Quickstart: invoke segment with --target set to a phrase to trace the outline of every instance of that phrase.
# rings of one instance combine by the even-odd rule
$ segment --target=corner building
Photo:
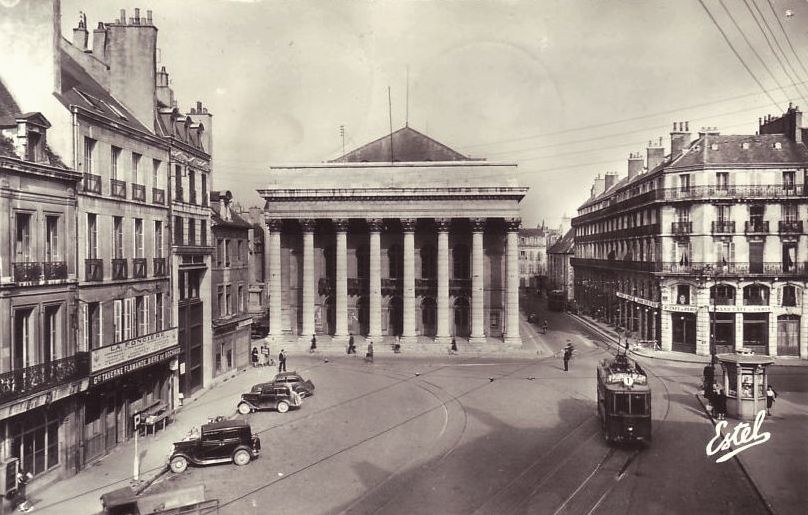
[[[575,294],[587,312],[625,329],[636,338],[659,340],[662,349],[706,355],[743,350],[774,356],[790,356],[808,359],[808,313],[804,313],[808,295],[808,239],[803,222],[808,215],[808,129],[802,127],[802,113],[791,105],[783,116],[761,119],[758,134],[721,136],[716,129],[704,128],[693,142],[686,123],[676,123],[671,134],[671,155],[664,156],[661,145],[649,145],[646,170],[638,153],[629,158],[628,177],[618,182],[613,175],[596,181],[591,199],[581,206],[573,223],[575,230]]]
[[[498,339],[506,344],[520,345],[518,293],[519,283],[518,247],[519,203],[528,190],[515,182],[516,165],[468,158],[407,126],[357,149],[332,162],[297,166],[271,166],[268,188],[258,191],[265,200],[267,279],[269,298],[270,336],[278,340],[297,338],[307,343],[312,334],[333,336],[333,341],[346,342],[349,334],[366,336],[378,342],[383,336],[400,336],[402,344],[449,342],[453,335],[475,344]]]

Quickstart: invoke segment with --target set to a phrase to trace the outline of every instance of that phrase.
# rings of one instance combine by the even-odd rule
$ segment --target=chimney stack
[[[77,27],[73,29],[73,45],[75,46],[83,51],[87,51],[88,35],[88,31],[86,25],[86,15],[82,12],[80,12],[80,17],[79,22]]]
[[[643,158],[640,153],[631,153],[628,159],[628,179],[630,180],[640,174],[643,168],[644,162]]]
[[[125,9],[120,9],[120,18],[119,23],[123,25],[126,25],[127,21],[126,17],[126,13]]]
[[[607,191],[617,182],[618,176],[617,172],[607,172],[604,176],[604,191]]]
[[[103,22],[99,22],[97,28],[93,32],[93,41],[92,52],[95,57],[103,62],[107,63],[106,47],[107,49],[107,31]]]
[[[598,176],[594,180],[593,185],[591,188],[591,199],[601,194],[605,191],[605,178],[602,178],[599,173]]]
[[[691,135],[689,131],[689,122],[674,122],[673,126],[673,130],[670,134],[671,140],[671,158],[674,159],[678,157],[686,147],[690,146],[691,140]]]
[[[647,168],[649,172],[653,170],[664,161],[664,148],[662,145],[662,139],[660,136],[657,143],[655,143],[649,139],[647,150],[647,156],[646,158]]]

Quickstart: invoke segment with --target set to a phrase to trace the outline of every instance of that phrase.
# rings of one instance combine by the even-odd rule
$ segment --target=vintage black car
[[[237,407],[239,413],[246,415],[254,411],[263,410],[276,410],[281,413],[286,413],[290,407],[300,407],[302,404],[302,395],[294,391],[289,384],[269,382],[254,385],[249,393],[242,394],[241,399]]]
[[[246,465],[253,459],[259,456],[261,446],[259,437],[251,431],[250,425],[242,420],[225,420],[203,425],[200,431],[190,433],[186,438],[179,442],[175,442],[169,458],[169,466],[173,472],[180,473],[186,470],[188,464],[203,465],[232,462],[240,466]]]
[[[272,382],[276,384],[288,384],[298,393],[305,397],[313,395],[315,387],[312,381],[305,379],[295,371],[290,372],[283,372],[276,375]]]

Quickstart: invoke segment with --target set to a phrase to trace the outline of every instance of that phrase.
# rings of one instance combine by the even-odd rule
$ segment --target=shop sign
[[[79,392],[87,389],[88,383],[86,379],[85,380],[73,382],[19,401],[15,403],[7,405],[0,409],[0,420],[8,418],[62,399]]]
[[[177,344],[177,328],[162,331],[95,349],[91,353],[91,372],[95,372],[120,365],[139,358],[161,351]]]
[[[670,304],[663,304],[662,309],[666,311],[682,312],[689,313],[696,313],[699,307],[690,305]]]
[[[121,376],[142,368],[152,365],[179,355],[181,351],[179,346],[156,353],[138,360],[128,362],[124,365],[108,370],[96,375],[92,376],[90,380],[90,386],[94,386]]]
[[[710,309],[711,312],[729,312],[752,313],[756,313],[771,312],[771,308],[768,306],[746,306],[724,305],[717,306],[711,306]]]
[[[643,298],[630,295],[619,292],[615,292],[616,296],[623,299],[654,308],[658,308],[660,303],[648,300]]]

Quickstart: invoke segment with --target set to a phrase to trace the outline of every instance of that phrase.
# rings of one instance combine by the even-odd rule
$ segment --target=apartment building
[[[805,142],[808,131],[802,125],[802,113],[791,105],[781,117],[760,118],[758,135],[722,135],[714,128],[703,129],[693,141],[687,122],[674,124],[670,154],[666,156],[660,142],[648,145],[646,163],[640,153],[629,156],[627,177],[619,181],[611,175],[595,182],[590,199],[581,206],[573,223],[575,231],[575,295],[587,311],[622,328],[638,339],[658,339],[663,349],[707,355],[743,349],[760,354],[808,358],[808,314],[803,313],[808,275],[808,242],[803,221],[808,215],[808,151]]]

